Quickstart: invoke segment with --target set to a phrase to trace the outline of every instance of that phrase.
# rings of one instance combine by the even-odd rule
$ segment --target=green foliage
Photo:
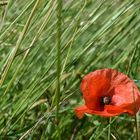
[[[61,66],[60,77],[60,98],[58,115],[59,122],[56,121],[56,90],[58,86],[57,79],[58,73],[56,64],[58,56],[57,49],[58,35],[57,13],[58,15],[57,7],[58,1],[54,0],[19,0],[11,1],[1,0],[0,3],[0,58],[0,74],[1,78],[0,85],[0,139],[11,139],[48,140],[57,140],[59,136],[57,126],[59,125],[60,132],[62,139],[79,140],[107,140],[108,131],[108,119],[97,116],[87,115],[84,119],[78,120],[75,115],[74,108],[83,102],[79,87],[81,79],[84,75],[94,70],[102,68],[114,68],[124,73],[129,73],[129,76],[135,80],[139,85],[140,73],[140,40],[139,36],[140,32],[140,4],[139,0],[107,0],[64,0],[62,6],[61,13],[62,17],[61,30],[62,31],[60,53]],[[135,127],[134,118],[127,115],[120,115],[122,116],[112,118],[111,125],[111,135],[112,139],[122,140],[123,139],[133,140],[135,137]]]

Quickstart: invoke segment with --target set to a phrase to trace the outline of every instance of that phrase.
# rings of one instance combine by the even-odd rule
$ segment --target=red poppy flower
[[[100,69],[102,70],[97,70],[86,75],[82,81],[80,87],[83,94],[83,97],[85,101],[85,105],[76,108],[75,111],[78,118],[82,118],[83,117],[85,113],[90,114],[95,114],[106,117],[115,116],[123,113],[127,113],[134,116],[139,109],[140,105],[140,93],[136,85],[132,80],[128,78],[128,76],[115,70],[111,69]]]

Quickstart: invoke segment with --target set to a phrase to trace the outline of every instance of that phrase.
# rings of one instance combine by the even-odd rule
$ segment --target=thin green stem
[[[134,49],[132,56],[130,59],[127,71],[127,74],[130,75],[132,65],[134,58],[136,54],[136,51],[138,47],[137,48],[138,44]]]
[[[139,130],[138,126],[138,122],[136,112],[136,104],[134,92],[134,87],[132,87],[132,91],[134,104],[134,108],[135,116],[134,115],[135,121],[136,135],[136,140],[139,140],[139,131],[137,130]],[[127,70],[127,74],[130,75],[132,64],[135,57],[138,46],[137,44],[136,47],[134,49],[132,56],[130,60],[128,69]]]
[[[135,114],[135,121],[136,133],[136,140],[139,140],[139,136],[138,129],[137,120],[137,116]]]
[[[57,123],[58,135],[59,140],[61,140],[61,135],[59,125],[59,110],[60,94],[60,84],[61,68],[61,56],[60,58],[61,54],[61,34],[62,36],[61,29],[61,16],[62,4],[62,0],[57,0],[57,82],[56,97],[56,119]]]
[[[1,1],[1,3],[4,7],[3,15],[1,20],[0,31],[1,31],[4,24],[4,22],[8,9],[10,1],[6,1],[2,3]]]
[[[138,122],[136,114],[135,114],[134,119],[135,117],[135,122],[136,134],[136,140],[139,140],[138,125],[137,126]],[[134,92],[134,86],[133,88],[133,92],[132,90],[133,94],[134,106],[134,112],[136,113],[136,102]]]
[[[108,140],[112,139],[111,138],[111,117],[110,116],[109,121],[108,134]]]

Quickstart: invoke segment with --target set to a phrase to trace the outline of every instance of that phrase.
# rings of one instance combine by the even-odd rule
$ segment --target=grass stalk
[[[135,114],[134,119],[135,117],[135,121],[136,135],[136,140],[139,140],[139,136],[138,125],[137,114]],[[132,95],[133,93],[134,106],[134,112],[136,112],[136,102],[134,92],[134,87],[131,88],[133,88]]]
[[[131,71],[131,66],[132,68],[133,61],[135,57],[138,46],[136,43],[136,47],[135,47],[131,58],[129,64],[127,71],[127,74],[130,75]],[[134,117],[135,121],[136,135],[136,140],[139,140],[140,139],[139,137],[139,133],[138,129],[139,131],[138,124],[137,115],[136,113]],[[134,104],[134,112],[136,112],[136,104],[134,92],[134,87],[132,87],[132,91]]]
[[[135,57],[138,46],[137,44],[136,47],[135,46],[134,50],[132,54],[132,57],[131,57],[127,71],[127,74],[130,75],[133,61]],[[138,132],[139,129],[137,123],[138,125],[137,114],[135,114],[134,119],[135,117],[135,121],[136,135],[136,140],[139,140],[140,139],[139,136],[139,130]],[[132,87],[132,91],[134,103],[134,110],[136,113],[136,102],[134,92],[134,87]]]
[[[27,12],[27,11],[33,3],[35,1],[33,0],[29,3],[28,2],[26,6],[25,4],[24,10],[20,13],[20,15],[16,17],[14,21],[3,31],[4,32],[0,34],[0,39],[2,39],[5,35],[6,37],[6,34],[13,26],[23,15],[24,17],[25,12]],[[8,3],[9,5],[9,2]]]
[[[2,73],[0,86],[2,86],[6,78],[8,72],[12,64],[16,54],[21,45],[22,41],[23,40],[28,29],[34,14],[35,14],[35,12],[40,1],[41,0],[37,0],[34,6],[28,19],[25,25],[21,34],[22,35],[20,35],[15,48],[13,50],[10,58],[3,73]]]
[[[108,140],[111,140],[111,117],[109,117],[109,121],[108,134]]]
[[[57,0],[57,82],[56,97],[55,95],[56,99],[56,117],[57,127],[58,135],[58,139],[61,140],[61,135],[59,125],[59,110],[60,106],[59,108],[60,96],[60,84],[61,68],[61,16],[62,4],[62,0]]]
[[[43,29],[44,29],[46,25],[49,21],[51,15],[51,11],[55,8],[54,7],[53,5],[52,8],[50,8],[48,12],[45,16],[45,18],[43,22],[37,32],[31,43],[28,48],[24,51],[24,56],[20,63],[19,64],[16,70],[15,71],[15,72],[6,89],[3,95],[3,96],[6,95],[6,94],[10,88],[17,75],[19,71],[22,66],[22,65],[29,53],[31,48],[32,48],[37,40],[40,36],[43,31]]]
[[[1,2],[1,3],[4,7],[3,15],[1,20],[0,29],[1,32],[4,22],[8,9],[10,1],[4,1],[6,2]]]

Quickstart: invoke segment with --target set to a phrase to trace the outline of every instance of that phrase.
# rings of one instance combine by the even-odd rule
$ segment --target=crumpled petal
[[[114,106],[119,106],[120,108],[127,109],[128,112],[131,112],[131,114],[135,114],[135,111],[136,113],[139,109],[140,105],[140,98],[137,87],[134,85],[132,84],[134,83],[130,83],[123,85],[117,85],[119,86],[115,87],[115,91],[113,92],[115,92],[112,98],[112,102]]]

